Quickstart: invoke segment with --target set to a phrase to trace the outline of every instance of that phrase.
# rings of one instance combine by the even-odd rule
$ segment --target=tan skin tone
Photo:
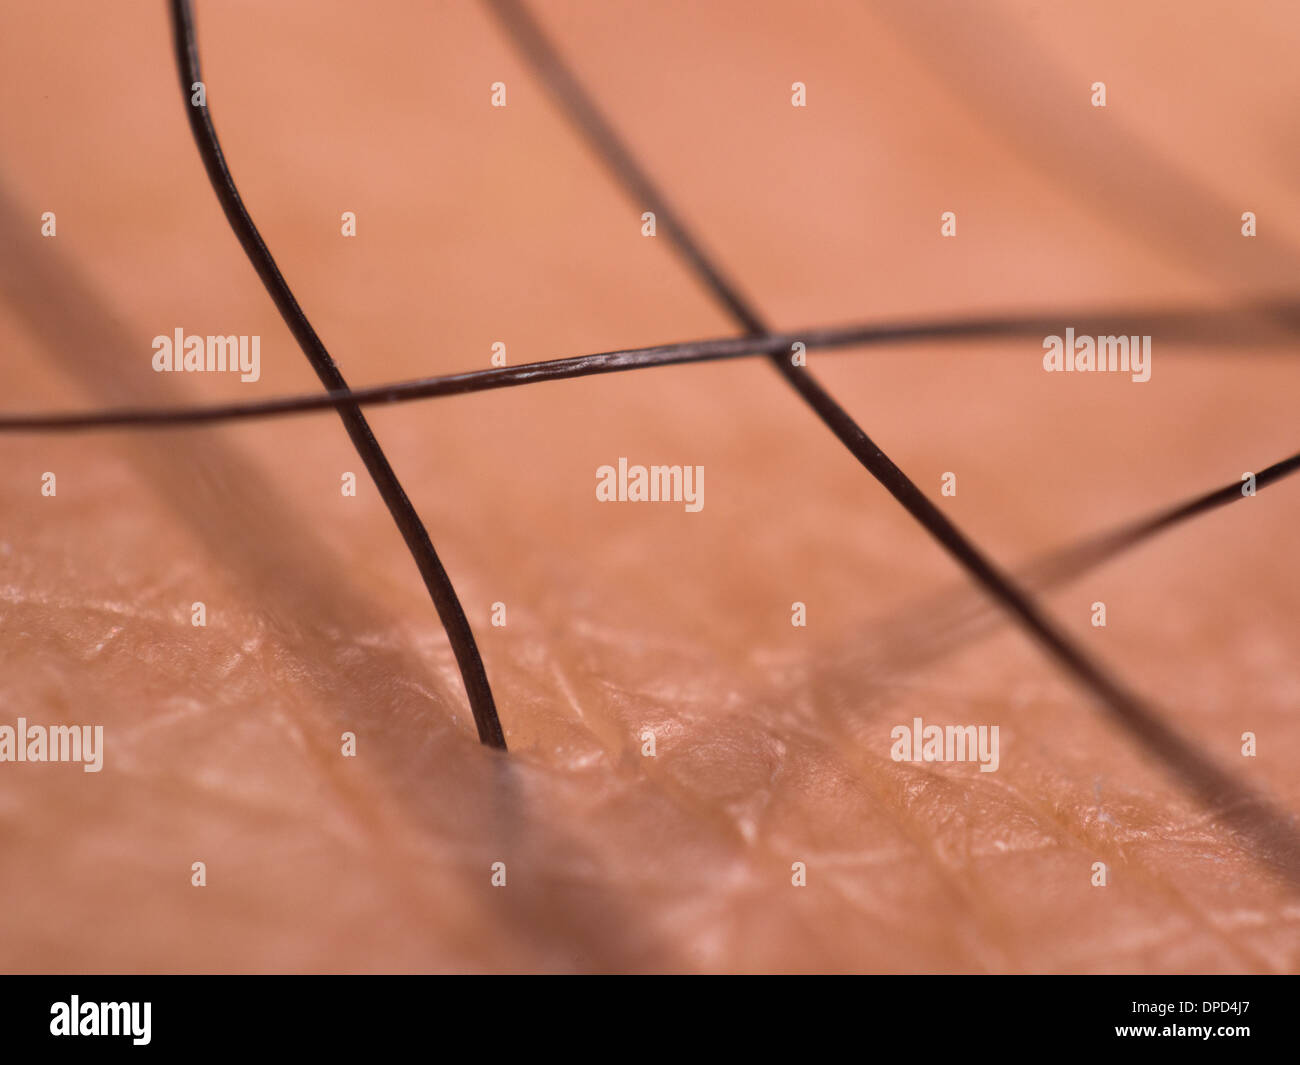
[[[440,551],[478,636],[512,751],[506,758],[479,748],[446,640],[398,535],[332,413],[219,429],[2,439],[4,717],[105,725],[106,768],[0,764],[0,965],[16,971],[659,970],[1294,971],[1296,893],[1112,724],[1014,628],[1001,623],[941,644],[924,625],[931,603],[978,604],[980,595],[760,360],[557,383],[372,412],[371,421]],[[1285,290],[1300,228],[1288,215],[1288,153],[1294,16],[1266,6],[1244,27],[1220,11],[1179,25],[1121,8],[1010,7],[980,23],[955,8],[928,33],[901,14],[846,2],[809,12],[790,5],[546,5],[544,25],[752,301],[778,326],[961,312],[1196,302]],[[298,297],[352,384],[486,367],[498,339],[512,362],[729,333],[728,323],[595,163],[479,7],[198,4],[210,107],[244,197]],[[16,12],[0,45],[5,99],[0,323],[8,410],[193,403],[313,390],[315,381],[219,214],[185,124],[162,4],[103,11],[72,3]],[[1007,567],[1295,452],[1294,361],[1286,345],[1158,347],[1150,383],[1051,378],[1032,340],[813,354],[817,376],[933,499],[945,471],[959,476],[946,513]],[[1073,637],[1158,704],[1186,735],[1287,809],[1298,809],[1295,650],[1300,589],[1289,568],[1297,491],[1284,484],[1141,548],[1044,597]],[[176,328],[263,336],[261,382],[152,373],[150,338]],[[706,466],[705,510],[596,503],[593,470],[620,457]],[[889,728],[913,720],[1001,725],[1000,770],[891,762]],[[1099,122],[1153,154],[1139,171],[1096,153]],[[940,211],[958,212],[957,240],[937,236]],[[1238,235],[1245,209],[1262,219],[1255,241]],[[808,83],[809,108],[789,107],[792,81]],[[507,109],[488,107],[491,82],[508,84]],[[1108,80],[1108,108],[1088,106],[1096,79]],[[358,213],[357,238],[339,235],[342,211]],[[789,625],[794,600],[808,604],[808,628]],[[1088,624],[1093,601],[1107,602],[1107,628]],[[58,237],[39,237],[45,210],[57,213]],[[1105,890],[1089,884],[1095,861],[1110,868]],[[1258,734],[1258,756],[1240,757],[1245,730]],[[1036,62],[1011,69],[997,43]]]

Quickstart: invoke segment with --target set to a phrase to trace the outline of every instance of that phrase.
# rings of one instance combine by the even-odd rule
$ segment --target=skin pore
[[[377,410],[370,420],[442,555],[481,646],[513,754],[480,750],[449,649],[383,503],[365,481],[346,498],[339,477],[361,467],[334,414],[181,432],[4,439],[3,625],[9,713],[105,725],[105,770],[3,765],[4,965],[21,970],[643,969],[1276,970],[1296,967],[1295,894],[1004,624],[930,649],[923,609],[903,642],[898,623],[927,604],[979,601],[958,572],[765,367],[749,361],[651,370]],[[1142,14],[1041,15],[1035,33],[1071,35],[1057,75],[1078,82],[1079,111],[1057,122],[1120,123],[1273,229],[1224,259],[1175,257],[1130,226],[1025,161],[1023,145],[964,101],[907,31],[864,6],[664,9],[578,4],[547,6],[547,26],[774,325],[1072,306],[1162,306],[1258,295],[1268,261],[1286,263],[1285,167],[1264,148],[1284,125],[1290,69],[1267,63],[1269,26],[1173,28],[1100,114],[1086,104],[1094,67],[1132,70]],[[278,8],[198,4],[210,96],[237,181],[299,299],[354,385],[486,367],[497,340],[512,362],[724,334],[729,325],[601,171],[479,7],[401,8],[384,20],[346,3]],[[7,410],[214,402],[310,391],[315,381],[226,228],[187,135],[160,9],[106,13],[58,5],[16,17],[2,77],[24,108],[0,117],[5,153],[1,333],[10,358]],[[1041,338],[841,353],[813,363],[820,379],[937,502],[943,472],[959,477],[945,511],[1006,568],[1224,481],[1296,448],[1288,395],[1298,370],[1285,344],[1156,346],[1151,382],[1062,381],[1041,372]],[[1126,555],[1045,598],[1076,640],[1165,708],[1206,751],[1294,810],[1296,584],[1287,574],[1295,491],[1285,483]],[[706,467],[709,501],[700,513],[597,503],[592,472],[617,456]],[[262,378],[256,385],[151,371],[149,339],[181,325],[189,332],[262,336]],[[1001,725],[1000,769],[891,762],[889,730],[914,719]],[[940,211],[958,211],[958,238],[939,238]],[[789,107],[791,81],[809,83],[809,109]],[[1216,71],[1211,89],[1182,81],[1185,68]],[[1261,737],[1255,759],[1240,757],[1242,731]],[[791,602],[808,604],[808,628],[790,626]],[[489,108],[492,82],[506,82],[508,107]],[[44,210],[58,214],[58,237],[39,237]],[[1108,604],[1107,628],[1088,624],[1096,600]],[[58,473],[58,496],[40,496],[43,472]],[[340,757],[342,732],[357,735],[357,758]],[[357,237],[339,235],[345,210],[357,212]],[[191,887],[192,862],[206,862],[208,886]],[[1095,861],[1111,870],[1106,889],[1089,883]]]

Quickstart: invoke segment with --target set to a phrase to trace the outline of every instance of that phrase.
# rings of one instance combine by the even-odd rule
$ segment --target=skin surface
[[[446,565],[479,641],[512,753],[480,749],[450,650],[409,555],[333,413],[195,430],[0,437],[1,721],[103,724],[106,768],[0,763],[0,967],[6,971],[637,971],[1278,972],[1300,968],[1300,895],[996,614],[951,634],[940,622],[985,599],[759,359],[619,374],[376,410],[367,415]],[[1297,15],[1287,6],[1124,4],[572,3],[533,7],[600,105],[772,325],[1104,306],[1219,305],[1300,284],[1300,217],[1294,210]],[[477,4],[197,3],[208,102],[242,196],[303,307],[352,385],[486,367],[498,340],[512,363],[735,331],[581,143]],[[7,410],[212,402],[314,390],[316,381],[226,225],[187,131],[163,3],[96,6],[57,0],[8,11],[0,48],[0,327]],[[1151,381],[1043,373],[1037,339],[811,353],[809,368],[905,471],[1004,568],[1269,464],[1300,447],[1292,406],[1300,370],[1286,340],[1231,349],[1156,339]],[[1300,810],[1295,528],[1300,487],[1286,482],[1144,545],[1042,598],[1075,639],[1159,706],[1184,735],[1286,810]],[[705,466],[705,508],[597,503],[593,471],[618,460]],[[262,336],[262,380],[152,372],[152,337],[185,332]],[[892,762],[889,729],[918,715],[928,723],[1000,725],[1000,768]],[[958,237],[938,236],[944,210],[958,212]],[[808,108],[789,106],[794,80],[808,84]],[[57,213],[58,237],[40,237],[41,212]],[[1258,214],[1259,237],[1239,235],[1244,210]],[[1093,81],[1107,82],[1107,108],[1089,106]],[[340,236],[341,212],[357,212],[357,237]],[[508,107],[489,107],[494,81],[507,83]],[[790,626],[792,602],[807,603],[808,627]]]

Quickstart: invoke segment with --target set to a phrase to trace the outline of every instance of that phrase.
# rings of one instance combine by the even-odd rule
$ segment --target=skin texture
[[[104,724],[106,769],[0,763],[0,968],[17,971],[1294,971],[1300,963],[1300,896],[995,614],[955,630],[945,623],[985,600],[760,359],[621,374],[375,410],[369,419],[447,566],[480,643],[512,754],[480,749],[448,645],[402,541],[333,413],[211,429],[0,439],[2,722]],[[1295,14],[1279,3],[1175,19],[1173,5],[965,5],[580,3],[538,7],[542,24],[707,244],[773,325],[1116,305],[1216,304],[1288,290],[1300,245],[1292,204]],[[729,323],[612,184],[478,5],[197,4],[209,106],[246,204],[307,313],[353,385],[485,367],[498,339],[513,362],[729,333]],[[9,410],[250,399],[313,389],[315,380],[224,222],[187,131],[161,3],[98,8],[60,2],[14,11],[0,46],[0,144],[0,330]],[[1290,398],[1300,375],[1286,341],[1231,348],[1156,338],[1152,381],[1043,374],[1036,338],[812,354],[817,377],[963,530],[1005,568],[1264,465],[1299,448]],[[1134,550],[1042,599],[1073,637],[1157,704],[1182,733],[1285,810],[1300,809],[1297,646],[1300,591],[1289,562],[1300,497],[1286,482]],[[262,336],[262,380],[153,373],[150,340],[174,330]],[[593,471],[619,459],[705,466],[705,509],[596,502]],[[999,724],[1001,767],[891,762],[889,729],[912,721]],[[958,212],[958,238],[938,237],[943,210]],[[1260,236],[1240,237],[1243,210],[1258,213]],[[792,81],[808,83],[808,108],[790,107]],[[1092,81],[1107,81],[1108,107],[1089,106]],[[508,107],[488,106],[493,81],[507,83]],[[792,602],[808,604],[808,628],[790,626]],[[58,237],[39,236],[45,210],[57,212]],[[1089,625],[1092,602],[1107,603],[1107,628]],[[357,734],[358,757],[340,757],[342,732]],[[40,496],[42,472],[57,472],[58,496]],[[344,471],[359,474],[356,499],[339,493]],[[945,471],[958,474],[958,496],[939,498]],[[339,236],[345,210],[357,212],[357,237]],[[808,887],[791,886],[792,862],[807,863]]]

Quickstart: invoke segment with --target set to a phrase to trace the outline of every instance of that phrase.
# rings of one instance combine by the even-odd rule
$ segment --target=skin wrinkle
[[[141,669],[137,643],[168,645],[187,619],[164,611],[160,627],[104,613],[85,627],[66,610],[2,620],[8,702],[89,715],[89,693],[118,693],[109,723],[176,712],[179,692],[207,701],[210,734],[180,723],[132,770],[204,785],[193,794],[141,787],[0,772],[0,886],[14,902],[0,929],[0,958],[21,968],[383,970],[510,969],[1293,970],[1300,952],[1294,915],[1206,820],[1078,718],[1079,701],[1002,635],[900,675],[912,691],[884,688],[878,640],[841,661],[838,648],[948,582],[900,524],[857,503],[859,471],[814,468],[796,456],[825,454],[824,432],[788,430],[790,399],[738,366],[713,365],[457,399],[433,427],[415,410],[375,414],[415,497],[432,490],[467,513],[448,518],[447,545],[502,703],[518,710],[521,756],[504,787],[482,759],[449,695],[434,706],[411,690],[449,694],[449,658],[399,572],[400,549],[373,498],[339,511],[329,419],[139,438],[144,453],[190,437],[200,459],[236,442],[269,491],[239,503],[280,515],[285,536],[314,535],[341,558],[344,586],[307,588],[225,695],[200,686],[275,599],[288,603],[297,557],[259,584],[239,565],[240,525],[229,515],[199,552],[161,495],[139,511],[156,538],[111,525],[93,542],[81,534],[119,500],[85,495],[119,437],[4,441],[15,556],[2,583],[106,601],[98,571],[163,572],[141,614],[170,598],[222,600],[207,632]],[[396,8],[387,26],[349,5],[286,6],[273,21],[235,0],[199,10],[231,142],[268,229],[360,381],[466,368],[503,338],[513,364],[540,356],[535,337],[569,352],[717,332],[689,295],[665,285],[634,217],[587,181],[591,161],[563,143],[476,9]],[[552,17],[577,54],[625,71],[602,81],[612,110],[682,130],[661,157],[692,216],[708,217],[785,321],[1012,307],[1031,295],[1055,306],[1110,306],[1113,293],[1018,268],[1015,254],[964,265],[991,281],[987,292],[934,291],[942,307],[862,303],[862,293],[928,264],[922,245],[868,232],[879,269],[855,270],[844,249],[865,235],[852,213],[861,175],[766,122],[799,66],[810,77],[813,129],[863,129],[901,175],[923,174],[904,121],[845,123],[828,85],[878,95],[860,63],[838,65],[835,12],[781,9],[556,4]],[[926,482],[956,464],[963,475],[956,520],[999,534],[1014,559],[1147,509],[1122,470],[1140,468],[1151,503],[1233,477],[1236,451],[1181,453],[1176,414],[1197,425],[1198,409],[1161,390],[1149,402],[1170,415],[1145,427],[1120,414],[1088,448],[1105,483],[1065,498],[1039,477],[1054,453],[1039,446],[1112,407],[1110,392],[1070,403],[1025,396],[1016,373],[972,383],[936,344],[916,360],[820,361],[835,392],[887,425]],[[160,11],[114,13],[121,71],[106,69],[54,0],[49,45],[20,12],[0,77],[31,79],[33,109],[63,133],[34,152],[16,110],[0,116],[10,168],[23,167],[21,227],[50,202],[65,240],[96,277],[129,271],[134,285],[104,285],[104,303],[144,326],[186,283],[179,247],[198,248],[211,302],[241,273],[216,224],[175,228],[137,208],[174,197],[152,186],[130,126],[114,129],[129,166],[89,154],[80,96],[61,89],[66,68],[123,89],[155,141],[192,168],[168,70],[149,67],[166,39]],[[1284,568],[1291,492],[1261,510],[1232,509],[1232,525],[1196,523],[1066,590],[1060,609],[1130,586],[1105,634],[1123,645],[1143,623],[1171,644],[1164,663],[1102,645],[1154,691],[1172,682],[1168,665],[1188,658],[1242,699],[1222,709],[1215,742],[1250,724],[1266,738],[1257,772],[1272,783],[1294,741],[1282,688],[1246,682],[1241,648],[1166,626],[1166,617],[1255,611],[1258,584],[1219,559],[1240,549],[1273,561],[1263,626],[1283,653],[1295,645]],[[878,731],[914,710],[1018,726],[997,783],[888,762]],[[1210,356],[1162,362],[1153,390],[1188,381],[1227,405],[1235,390],[1208,370],[1251,376],[1259,401],[1210,424],[1249,455],[1284,453],[1288,372],[1272,357],[1219,363]],[[590,470],[620,454],[706,463],[712,494],[698,524],[590,501]],[[945,396],[950,387],[996,412],[1026,447],[1012,474],[1043,512],[1035,524],[1001,503],[954,441],[979,421]],[[1086,885],[1092,849],[1059,824],[1094,825],[1097,783],[1127,859],[1104,893]],[[65,405],[24,364],[81,353],[16,346],[11,409]],[[884,183],[873,211],[930,229],[934,202]],[[815,196],[790,194],[765,144],[826,170]],[[59,655],[70,631],[90,647],[112,623],[125,628],[92,671],[72,671]],[[46,453],[60,470],[59,520],[26,518]],[[1078,258],[1117,271],[1135,307],[1178,303],[1091,248]],[[101,171],[106,195],[74,210],[60,175]],[[285,712],[320,752],[274,751],[270,722]],[[881,534],[897,560],[834,535],[841,521]],[[961,216],[1005,233],[1009,213],[987,195]],[[344,723],[359,726],[362,755],[331,776]],[[223,311],[210,329],[275,334],[276,326]],[[1164,881],[1220,923],[1217,931],[1174,911]],[[710,186],[727,191],[750,233],[709,208]],[[651,90],[696,96],[689,114],[638,99]],[[784,239],[785,224],[832,236],[802,254]],[[265,395],[303,389],[267,356]],[[421,459],[445,439],[459,442],[457,471]],[[510,108],[492,116],[485,86],[500,76],[510,85]],[[404,142],[400,130],[435,113],[438,135]],[[808,598],[813,626],[791,631],[787,605]],[[964,159],[952,189],[969,196],[981,161]],[[341,209],[360,210],[356,244],[337,237]],[[454,293],[452,311],[419,308],[430,286]],[[212,888],[188,887],[189,862],[208,858]],[[87,403],[140,402],[140,378],[117,399],[88,388]],[[113,357],[120,369],[148,359],[139,337]],[[510,888],[488,887],[487,862],[509,861]],[[641,725],[659,733],[658,761],[639,757]],[[649,74],[661,54],[678,56],[672,85]],[[507,601],[510,626],[490,631],[486,604]],[[209,382],[187,383],[183,401],[222,399]],[[810,888],[788,886],[794,858],[810,861]],[[582,732],[551,666],[563,676],[591,731]],[[997,472],[1013,460],[1000,443],[979,461]],[[1247,912],[1265,921],[1225,933],[1224,916]],[[950,877],[971,892],[987,921],[951,894]],[[937,115],[913,108],[906,118],[927,136]],[[121,227],[90,241],[80,234],[121,214]],[[742,408],[710,423],[720,395]],[[728,21],[747,26],[741,41],[717,33]],[[223,575],[230,590],[189,592]],[[614,26],[640,25],[636,49]],[[405,673],[403,645],[426,665]],[[747,473],[751,448],[770,474]],[[867,728],[836,734],[858,712]],[[904,842],[899,817],[924,838]]]
[[[923,835],[911,831],[912,824],[908,818],[899,818],[894,825],[910,844],[909,851],[917,851],[940,881],[943,892],[949,905],[956,904],[963,917],[979,913],[979,907],[971,904],[975,901],[967,888],[944,867],[930,850]],[[773,846],[758,844],[743,840],[756,857],[769,857],[775,860],[777,853]],[[833,751],[821,750],[819,764],[833,771],[837,766],[838,760]],[[847,898],[847,893],[839,882],[832,878],[830,882],[831,886]],[[812,928],[807,930],[811,938],[816,938]],[[816,851],[809,853],[810,858],[816,858]],[[987,914],[983,927],[988,928]],[[972,959],[968,955],[964,960],[968,962]],[[863,783],[855,778],[854,783]],[[963,963],[962,968],[969,967]]]
[[[910,816],[906,807],[894,810],[884,803],[895,829],[907,845],[908,852],[919,855],[939,881],[949,911],[956,904],[961,914],[980,918],[979,928],[997,937],[1002,925],[989,906],[963,882],[959,872],[950,868],[934,849],[934,838],[917,818]],[[862,768],[868,764],[853,744],[843,748],[852,754],[847,760],[842,757],[840,748],[805,731],[800,738],[817,744],[817,753],[814,760],[821,773],[848,770],[855,766]],[[719,722],[715,721],[710,726],[714,735],[709,744],[709,748],[744,751],[753,750],[753,740],[731,736]],[[870,770],[850,777],[854,784],[864,787],[877,799],[881,799],[885,792],[871,786],[872,781],[880,779],[878,773]],[[771,846],[750,841],[736,828],[737,835],[758,855],[770,855],[774,858],[776,853]],[[962,968],[984,969],[1004,972],[1010,964],[1005,956],[999,956],[997,964],[982,965],[962,964]],[[753,718],[754,723],[732,720],[727,723],[751,731],[761,727],[762,715],[757,713]],[[753,783],[738,788],[738,794],[753,795],[756,789]],[[777,739],[774,733],[766,733],[769,743]],[[965,957],[965,963],[973,962],[975,955]],[[788,722],[782,734],[789,738]],[[843,889],[833,880],[832,887]]]
[[[1006,934],[1011,916],[998,914],[991,898],[982,894],[964,879],[962,870],[953,868],[939,853],[937,837],[923,817],[911,815],[912,803],[906,803],[891,811],[904,836],[920,854],[943,884],[951,898],[963,904],[963,917],[973,916],[979,919],[977,930],[981,940],[997,951],[995,963],[982,966],[989,972],[1023,971],[1024,966],[1004,947],[997,946],[1000,939],[1011,939]],[[887,774],[872,773],[869,760],[863,757],[858,748],[849,748],[858,756],[849,760],[850,765],[855,764],[866,771],[863,775],[866,780],[887,780]],[[876,790],[877,796],[883,799],[890,792],[887,786]],[[911,770],[918,775],[925,775],[925,770]]]
[[[1282,969],[1244,945],[1235,943],[1223,933],[1213,915],[1205,909],[1194,904],[1169,881],[1150,870],[1142,863],[1125,858],[1123,864],[1134,869],[1143,880],[1155,884],[1179,905],[1180,909],[1220,938],[1224,945],[1240,959],[1246,969]],[[1105,836],[1094,840],[1076,828],[1069,817],[1057,812],[1049,821],[1056,829],[1085,843],[1100,844],[1100,856],[1106,858],[1113,856],[1116,852]],[[1003,781],[991,780],[987,782],[1012,792],[1018,802],[1042,814],[1044,808],[1041,802],[1031,800],[1027,795],[1012,791]],[[920,769],[914,771],[924,776],[933,777],[937,772]],[[860,676],[862,670],[858,666],[850,670],[852,674]],[[860,743],[850,742],[850,749],[859,749]],[[1111,831],[1110,839],[1118,839],[1118,833]],[[1145,839],[1145,833],[1137,833],[1134,838]],[[1204,815],[1197,820],[1208,820],[1208,815]],[[905,719],[907,714],[898,714]],[[851,741],[855,738],[846,734]],[[1207,838],[1215,839],[1217,834]]]
[[[712,750],[719,749],[730,752],[751,750],[754,745],[752,740],[733,736],[721,722],[715,720],[709,724],[711,735],[706,746]],[[742,845],[752,861],[766,864],[765,860],[774,860],[778,854],[769,846],[764,846],[760,840],[748,840],[733,817],[726,820],[735,844]],[[690,787],[675,786],[676,777],[663,778],[656,774],[651,777],[665,795],[672,797],[686,809],[692,805]],[[969,894],[944,869],[941,863],[932,860],[931,867],[944,883],[950,902],[965,898]],[[839,764],[835,750],[821,744],[816,762],[823,770]],[[751,720],[731,719],[730,725],[741,730],[742,735],[762,728],[760,715]],[[923,856],[929,856],[922,833],[906,832],[905,836]],[[753,795],[756,789],[753,784],[745,784],[736,788],[736,794]],[[688,778],[694,782],[701,775],[692,771]],[[735,765],[729,752],[725,759]],[[771,743],[774,737],[766,733]]]
[[[1086,845],[1094,845],[1102,859],[1118,868],[1131,867],[1144,882],[1153,884],[1166,894],[1177,906],[1185,914],[1217,937],[1227,950],[1243,962],[1243,968],[1248,971],[1277,971],[1268,960],[1245,945],[1236,942],[1222,930],[1212,915],[1192,902],[1168,879],[1160,876],[1139,863],[1126,863],[1122,847],[1112,834],[1088,834],[1074,820],[1057,813],[1044,816],[1054,822],[1063,834],[1073,837]],[[1042,804],[1017,791],[1013,797],[1020,804],[1043,815]],[[1007,787],[997,781],[988,781],[990,787]]]

